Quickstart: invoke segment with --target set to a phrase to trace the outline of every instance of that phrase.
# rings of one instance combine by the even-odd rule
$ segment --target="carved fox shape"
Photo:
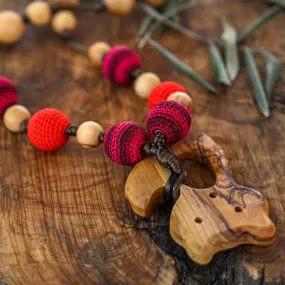
[[[206,165],[216,174],[216,181],[214,185],[206,189],[196,189],[183,184],[180,188],[180,196],[173,207],[170,219],[170,232],[173,239],[186,250],[189,256],[196,262],[202,264],[208,264],[216,252],[232,248],[241,244],[268,245],[274,242],[275,227],[268,216],[269,208],[265,197],[258,191],[239,185],[232,178],[224,152],[209,136],[203,135],[190,145],[180,144],[172,146],[171,150],[179,160],[193,160]],[[145,217],[150,215],[155,207],[163,202],[163,191],[171,173],[157,162],[155,158],[147,158],[134,167],[127,180],[125,190],[126,197],[129,201],[134,212],[139,215]]]

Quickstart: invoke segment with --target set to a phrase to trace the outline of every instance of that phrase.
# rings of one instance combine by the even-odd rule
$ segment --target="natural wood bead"
[[[61,34],[66,31],[73,31],[76,29],[77,25],[77,19],[74,13],[70,11],[66,10],[62,10],[62,11],[57,12],[54,16],[52,20],[52,28],[57,34]]]
[[[52,14],[52,11],[50,6],[47,2],[39,0],[38,1],[34,1],[27,5],[25,12],[29,19],[30,23],[36,26],[42,26],[46,25],[50,22]]]
[[[90,60],[95,66],[100,67],[102,63],[102,60],[105,54],[110,50],[111,50],[111,46],[108,44],[104,42],[98,42],[96,43],[95,43],[89,47],[88,56]]]
[[[100,143],[99,135],[104,132],[102,126],[95,122],[91,121],[87,121],[87,122],[82,123],[79,127],[76,134],[77,142],[85,148],[92,148],[98,146]]]
[[[30,119],[31,115],[27,108],[21,105],[13,105],[8,108],[4,114],[3,119],[5,127],[9,130],[13,132],[20,132],[21,128],[21,124],[25,121]]]
[[[193,105],[193,101],[191,97],[187,94],[183,92],[175,92],[169,96],[167,100],[170,101],[176,101],[181,103],[188,108],[189,111],[192,111]]]
[[[113,13],[117,15],[126,15],[128,14],[134,9],[136,0],[103,0],[104,3],[109,12]]]
[[[0,43],[6,44],[10,44],[14,43],[19,40],[22,36],[25,30],[25,25],[21,15],[13,11],[2,11],[4,12],[0,12]]]
[[[167,2],[167,0],[147,0],[148,3],[153,6],[158,7],[156,6],[161,6]]]
[[[160,83],[160,79],[159,78],[156,74],[149,72],[144,72],[146,73],[142,73],[135,81],[134,85],[135,93],[140,97],[146,99],[148,98],[153,88]]]

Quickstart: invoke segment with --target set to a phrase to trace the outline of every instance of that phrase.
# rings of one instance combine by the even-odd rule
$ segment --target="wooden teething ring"
[[[269,210],[268,204],[264,196],[258,191],[240,185],[232,178],[224,151],[208,135],[203,135],[191,144],[177,144],[170,148],[179,160],[193,160],[208,166],[216,176],[216,181],[213,186],[205,189],[198,189],[182,184],[180,188],[180,196],[173,207],[170,219],[170,232],[173,239],[186,250],[189,256],[197,263],[206,264],[210,262],[214,254],[219,251],[229,249],[242,244],[251,244],[265,246],[273,243],[276,229],[274,225],[268,216]],[[125,188],[125,194],[134,212],[139,215],[145,217],[150,216],[154,208],[163,202],[163,194],[164,188],[171,174],[170,171],[161,166],[154,157],[150,157],[137,164],[131,172],[127,180]]]

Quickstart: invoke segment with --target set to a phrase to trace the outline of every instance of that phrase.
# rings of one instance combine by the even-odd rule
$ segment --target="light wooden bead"
[[[187,94],[183,92],[175,92],[169,96],[167,100],[170,101],[176,101],[181,103],[188,108],[189,111],[192,111],[193,105],[193,101],[191,97]]]
[[[88,121],[83,123],[79,126],[76,136],[78,143],[83,146],[81,147],[88,148],[92,148],[98,146],[100,143],[99,135],[104,132],[102,126],[95,122],[92,121]]]
[[[76,29],[77,25],[77,19],[74,13],[70,11],[66,10],[62,10],[62,11],[57,12],[54,16],[52,20],[52,28],[57,34],[61,34],[66,31],[73,31]]]
[[[9,130],[13,132],[20,132],[21,128],[21,124],[25,121],[30,119],[31,115],[27,108],[21,105],[13,105],[8,108],[4,114],[3,119],[5,127]]]
[[[140,97],[146,99],[148,98],[153,88],[160,83],[160,81],[159,77],[155,74],[150,72],[145,72],[147,73],[143,73],[140,75],[138,77],[135,81],[134,86],[135,93]]]
[[[135,2],[137,1],[133,0],[103,0],[104,3],[109,12],[113,13],[117,15],[121,15],[121,16],[129,14],[134,8],[136,3]]]
[[[104,56],[107,52],[111,50],[111,46],[108,44],[104,42],[97,42],[90,46],[88,53],[88,56],[92,64],[93,63],[96,67],[100,67],[102,63],[102,60]]]
[[[164,5],[167,1],[168,0],[147,0],[147,2],[151,5],[156,7]]]
[[[0,12],[0,43],[6,44],[10,44],[14,43],[19,40],[22,36],[25,30],[25,25],[21,15],[13,11],[2,11],[4,12]]]
[[[47,2],[39,0],[38,1],[34,1],[27,5],[25,12],[29,19],[30,23],[36,26],[43,26],[47,25],[50,21],[51,20],[52,12],[50,5]]]

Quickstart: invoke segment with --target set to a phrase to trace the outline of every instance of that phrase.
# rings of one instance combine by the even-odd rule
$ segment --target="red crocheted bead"
[[[191,125],[191,116],[189,110],[185,106],[178,102],[174,101],[164,101],[155,105],[149,112],[146,120],[147,128],[149,135],[154,139],[156,131],[162,131],[166,136],[166,144],[174,144],[179,142],[184,139],[187,135],[190,129]]]
[[[182,92],[187,93],[185,89],[179,84],[174,82],[166,81],[167,82],[163,82],[154,87],[148,99],[148,105],[149,109],[150,109],[158,103],[162,101],[164,101],[172,94],[176,92]]]
[[[3,116],[4,113],[8,107],[17,103],[17,99],[18,97],[16,87],[12,81],[5,77],[0,77],[0,116]]]
[[[142,63],[140,58],[137,53],[125,46],[116,46],[107,53],[104,58],[102,65],[102,71],[104,76],[113,83],[121,85],[125,85],[129,84],[133,81],[130,75],[132,71],[137,69],[141,69]]]
[[[59,149],[64,146],[67,142],[69,138],[66,134],[66,129],[70,124],[68,117],[63,113],[55,109],[47,108],[36,112],[30,120],[28,124],[28,137],[32,144],[39,149],[45,151],[55,151]]]
[[[112,160],[118,164],[125,165],[133,165],[137,163],[143,159],[144,155],[141,151],[142,146],[148,141],[148,136],[144,129],[137,124],[133,122],[122,122],[117,124],[112,127],[105,133],[104,138],[104,147],[107,154]]]

